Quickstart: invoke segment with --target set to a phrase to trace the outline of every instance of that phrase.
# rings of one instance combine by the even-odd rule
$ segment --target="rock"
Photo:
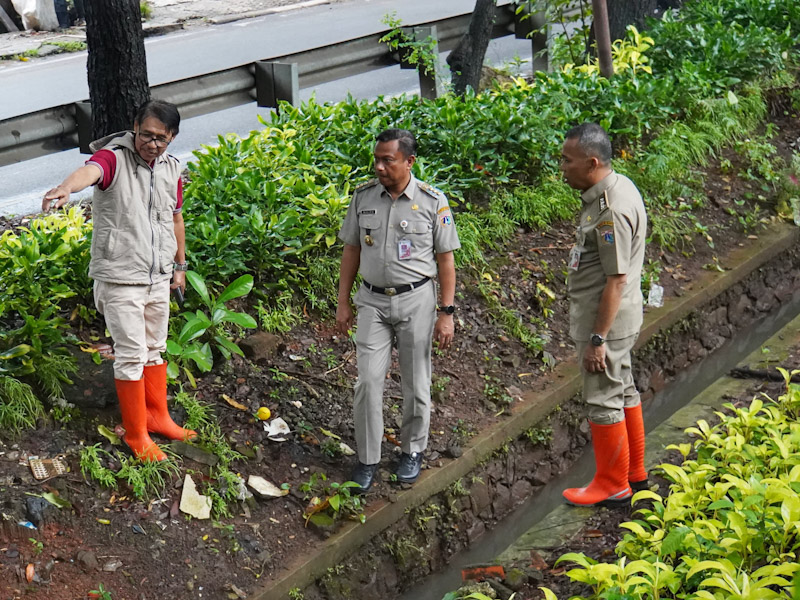
[[[289,491],[288,490],[284,490],[262,477],[254,475],[250,475],[248,479],[247,484],[259,497],[267,499],[277,498],[287,495]]]
[[[523,570],[519,568],[513,568],[505,572],[506,576],[504,580],[504,584],[513,591],[520,591],[524,585],[528,583],[528,574]]]
[[[666,381],[664,373],[662,369],[658,368],[652,373],[650,381],[650,388],[656,393],[662,390],[666,386]]]
[[[481,519],[475,519],[466,531],[468,540],[470,545],[474,543],[485,533],[486,529],[485,525]]]
[[[512,354],[514,355],[507,356],[502,359],[503,364],[510,366],[516,369],[520,366],[521,362],[520,356],[516,354]]]
[[[475,340],[476,338],[476,342],[481,343],[487,343],[488,340],[485,335],[481,334],[477,334]]]
[[[532,488],[531,484],[527,481],[523,479],[520,479],[513,484],[511,490],[512,503],[516,506],[522,503],[530,496]]]
[[[480,514],[485,509],[491,505],[491,500],[488,487],[484,482],[477,482],[470,488],[470,497],[474,506],[473,513]]]
[[[539,485],[543,485],[550,481],[552,474],[552,467],[550,463],[546,462],[541,464],[536,468],[532,474],[532,479],[533,483]]]
[[[176,441],[172,443],[172,450],[179,455],[199,463],[209,466],[214,466],[219,462],[219,457],[190,444],[180,441]]]
[[[749,314],[752,310],[752,301],[747,296],[743,295],[736,300],[732,300],[728,307],[728,314],[729,322],[735,327],[739,328],[745,325],[749,320]]]
[[[280,337],[271,333],[261,331],[250,336],[239,342],[239,346],[247,357],[254,361],[265,360],[272,357],[283,347],[283,343]]]
[[[103,566],[102,570],[105,572],[115,572],[120,569],[123,565],[122,561],[118,559],[111,559],[110,561],[106,562]]]
[[[490,579],[488,582],[493,589],[497,592],[497,598],[500,600],[510,600],[514,596],[514,592],[499,581]]]
[[[511,506],[511,492],[509,488],[501,484],[496,485],[494,501],[492,503],[492,508],[495,518],[501,517],[507,513]]]
[[[450,458],[455,459],[459,458],[463,455],[463,451],[461,447],[457,445],[451,445],[446,448],[445,455]]]
[[[212,503],[210,498],[198,493],[194,482],[191,477],[187,474],[184,480],[184,484],[180,502],[180,510],[198,519],[206,519],[210,518]]]
[[[96,556],[93,552],[86,550],[79,550],[75,559],[86,573],[99,570],[99,563]]]

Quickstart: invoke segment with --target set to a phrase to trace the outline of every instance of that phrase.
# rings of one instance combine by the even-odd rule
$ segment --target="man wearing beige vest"
[[[94,282],[94,299],[114,342],[114,372],[125,434],[123,439],[137,458],[148,461],[163,461],[167,457],[148,435],[156,433],[173,440],[185,440],[196,436],[195,432],[183,428],[174,423],[167,409],[166,364],[160,355],[165,349],[168,330],[170,288],[185,287],[184,221],[182,215],[182,189],[180,162],[165,151],[179,131],[180,116],[175,105],[154,99],[140,107],[134,122],[134,130],[113,134],[91,144],[92,157],[57,186],[46,193],[42,205],[43,212],[64,206],[73,193],[95,185],[92,206],[93,232],[89,273]]]
[[[568,131],[562,150],[561,170],[568,185],[581,192],[582,206],[577,231],[577,240],[569,256],[568,285],[570,297],[570,334],[575,342],[583,376],[583,398],[587,404],[596,464],[596,475],[586,487],[566,489],[563,494],[569,504],[585,506],[623,502],[631,498],[632,490],[647,487],[647,473],[644,467],[644,432],[640,398],[634,384],[631,369],[631,353],[643,321],[643,304],[640,282],[645,249],[647,218],[641,195],[630,179],[614,172],[611,166],[612,148],[607,133],[597,124],[585,123]]]

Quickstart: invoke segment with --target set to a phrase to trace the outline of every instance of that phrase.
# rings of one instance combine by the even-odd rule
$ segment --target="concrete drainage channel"
[[[515,407],[513,414],[472,439],[461,458],[425,472],[416,485],[391,500],[375,499],[368,505],[366,525],[349,524],[297,564],[292,565],[251,596],[259,600],[283,600],[299,589],[306,600],[358,598],[364,600],[393,598],[435,600],[459,586],[461,568],[466,564],[491,561],[502,554],[514,540],[562,504],[561,489],[585,483],[591,477],[593,462],[586,453],[588,437],[578,396],[581,381],[575,363],[559,366]],[[643,397],[648,433],[800,313],[800,228],[778,224],[727,257],[724,273],[709,271],[698,277],[682,297],[668,299],[664,307],[647,314],[636,355],[636,380]],[[580,521],[580,513],[573,508],[565,520]],[[648,441],[651,452],[659,445]],[[667,390],[664,382],[673,381]]]
[[[685,440],[685,428],[693,426],[699,419],[707,419],[732,397],[740,396],[754,382],[743,379],[735,379],[727,375],[735,366],[748,368],[764,363],[765,357],[760,348],[769,348],[769,360],[772,365],[779,365],[792,349],[800,345],[800,293],[792,300],[751,328],[741,333],[722,348],[682,373],[650,402],[645,413],[647,436],[646,462],[649,470],[665,460],[667,446]],[[496,528],[483,537],[479,546],[454,556],[446,569],[430,576],[400,596],[400,600],[438,600],[461,585],[461,568],[471,564],[494,564],[525,567],[530,563],[531,551],[535,551],[551,565],[557,557],[550,552],[579,532],[586,518],[593,514],[593,509],[566,506],[561,495],[563,488],[582,485],[592,477],[594,466],[588,452],[583,460],[579,461],[561,476],[549,482],[544,490],[517,509]]]

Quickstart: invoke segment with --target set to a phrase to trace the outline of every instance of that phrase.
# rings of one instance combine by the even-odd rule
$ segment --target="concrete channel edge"
[[[292,589],[303,589],[312,584],[327,572],[402,518],[407,512],[440,493],[476,468],[500,449],[510,439],[514,439],[546,417],[561,404],[571,399],[580,391],[581,379],[576,361],[560,363],[537,387],[545,391],[528,391],[514,408],[511,416],[495,424],[487,431],[477,435],[465,449],[463,455],[441,467],[424,471],[417,483],[410,489],[399,492],[394,503],[384,499],[373,501],[367,508],[366,524],[348,523],[316,549],[251,596],[253,600],[285,600]],[[800,241],[800,227],[779,223],[768,227],[757,239],[734,251],[726,258],[725,263],[732,266],[724,272],[708,271],[698,278],[683,297],[666,299],[663,307],[646,313],[637,348],[641,348],[654,336],[669,329],[700,307],[706,304]]]

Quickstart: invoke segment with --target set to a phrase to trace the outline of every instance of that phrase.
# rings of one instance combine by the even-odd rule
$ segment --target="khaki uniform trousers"
[[[383,397],[385,378],[390,365],[393,339],[397,340],[403,399],[403,416],[401,428],[402,451],[406,453],[423,452],[427,446],[430,419],[431,347],[436,314],[436,286],[431,282],[418,288],[392,297],[375,293],[362,286],[353,299],[357,308],[357,328],[356,335],[358,378],[354,391],[354,424],[359,461],[365,464],[380,463],[382,438],[384,434],[383,413]]]
[[[591,422],[602,425],[608,425],[625,421],[624,407],[635,407],[641,400],[633,382],[631,352],[639,333],[625,338],[613,340],[606,340],[606,370],[600,373],[591,373],[583,370],[583,354],[589,342],[576,342],[577,352],[583,378],[583,399],[588,406],[588,417]]]
[[[163,363],[161,354],[166,348],[166,340],[168,332],[170,283],[168,280],[154,285],[125,285],[98,281],[94,281],[94,294],[95,304],[99,312],[103,314],[114,345],[114,377],[120,380],[138,380],[143,377],[143,366]]]

